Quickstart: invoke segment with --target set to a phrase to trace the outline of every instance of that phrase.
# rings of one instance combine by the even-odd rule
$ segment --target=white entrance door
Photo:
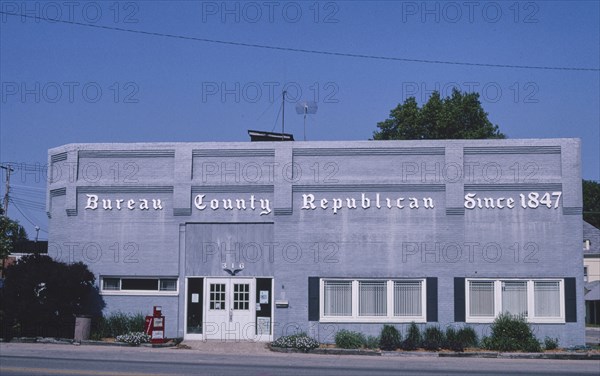
[[[255,299],[256,301],[255,280],[246,278],[208,278],[205,290],[206,294],[205,338],[208,339],[239,341],[252,341],[256,339],[256,329],[255,324],[256,308]]]

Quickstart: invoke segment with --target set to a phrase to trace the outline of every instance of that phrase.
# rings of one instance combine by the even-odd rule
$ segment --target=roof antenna
[[[284,131],[285,113],[285,100],[286,92],[287,91],[283,90],[282,95],[282,134],[281,136],[283,140],[284,138]]]
[[[315,101],[301,101],[296,104],[296,110],[297,114],[303,114],[304,116],[304,141],[306,141],[306,120],[307,114],[315,114],[317,111],[318,107]]]

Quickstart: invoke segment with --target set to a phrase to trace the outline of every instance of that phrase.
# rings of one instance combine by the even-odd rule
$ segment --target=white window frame
[[[465,295],[466,323],[491,323],[503,312],[502,305],[502,282],[519,281],[527,283],[527,316],[524,318],[531,323],[565,323],[565,306],[564,279],[554,278],[537,278],[533,279],[515,278],[503,278],[499,279],[493,278],[466,278],[465,289]],[[559,282],[559,316],[555,317],[535,317],[535,310],[534,282]],[[494,282],[494,299],[495,311],[493,316],[481,317],[483,316],[470,316],[470,282]]]
[[[178,277],[145,277],[137,276],[133,277],[125,276],[100,276],[100,295],[118,295],[141,296],[175,296],[179,295],[179,281]],[[156,279],[157,283],[157,290],[125,290],[121,289],[123,279]],[[104,289],[104,279],[119,279],[119,290],[114,290]],[[160,290],[160,280],[175,280],[176,290]]]
[[[363,279],[325,278],[320,278],[319,311],[320,309],[320,322],[345,323],[379,322],[384,323],[410,323],[408,322],[422,323],[426,323],[427,307],[427,287],[425,278],[395,279],[379,279],[367,278]],[[349,316],[326,316],[324,311],[325,309],[324,299],[325,289],[325,281],[352,281],[352,314]],[[384,316],[359,316],[359,282],[380,282],[385,280],[386,284],[387,303],[387,314]],[[394,316],[394,282],[421,282],[421,316]]]

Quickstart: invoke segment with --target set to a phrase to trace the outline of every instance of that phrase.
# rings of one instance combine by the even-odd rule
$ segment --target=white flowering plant
[[[294,335],[284,336],[279,338],[271,344],[274,347],[287,348],[291,348],[300,350],[306,352],[319,347],[319,342],[313,338],[309,337],[306,333],[299,333]]]
[[[122,335],[117,336],[116,339],[117,342],[122,342],[127,343],[133,346],[138,346],[142,343],[146,343],[150,342],[150,336],[142,332],[129,332],[129,333]]]

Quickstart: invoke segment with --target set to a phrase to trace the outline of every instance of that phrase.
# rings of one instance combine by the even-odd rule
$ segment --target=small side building
[[[586,311],[586,324],[591,324],[600,325],[600,229],[599,229],[584,221],[583,224],[583,239],[584,283],[584,295]]]
[[[23,257],[28,255],[37,254],[47,254],[48,250],[48,241],[42,241],[23,240],[16,242],[14,247],[14,251],[10,253],[7,257],[1,260],[2,264],[2,268],[0,268],[0,279],[4,278],[3,274],[5,269],[9,266],[15,263]]]

